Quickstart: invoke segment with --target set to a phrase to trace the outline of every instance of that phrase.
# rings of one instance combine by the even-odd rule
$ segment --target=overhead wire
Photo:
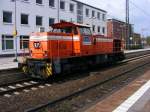
[[[146,16],[150,17],[150,14],[140,7],[136,4],[131,1],[130,2],[131,4],[142,12],[144,12],[142,13],[146,15]]]

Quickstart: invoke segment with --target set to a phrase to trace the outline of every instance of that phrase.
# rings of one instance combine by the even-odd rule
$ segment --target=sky
[[[130,23],[133,24],[134,24],[134,31],[137,33],[141,33],[141,34],[146,36],[150,35],[150,0],[129,0],[130,2]],[[89,4],[98,8],[106,10],[108,13],[108,18],[114,18],[125,21],[125,1],[127,0],[79,0],[79,1]]]

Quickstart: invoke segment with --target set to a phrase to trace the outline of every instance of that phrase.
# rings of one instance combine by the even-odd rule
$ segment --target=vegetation
[[[147,39],[147,44],[150,45],[150,36],[148,36]]]
[[[132,45],[134,46],[130,46],[129,49],[134,50],[138,49],[142,49],[142,45]]]

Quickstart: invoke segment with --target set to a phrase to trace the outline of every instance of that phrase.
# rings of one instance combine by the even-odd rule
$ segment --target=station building
[[[91,26],[92,31],[96,34],[107,35],[107,22],[106,17],[107,19],[107,13],[106,11],[92,6],[76,0],[0,0],[0,56],[2,56],[11,55],[15,53],[16,47],[17,49],[18,54],[19,54],[28,52],[28,48],[29,36],[31,32],[34,32],[39,31],[39,27],[44,27],[46,32],[50,30],[49,26],[54,23],[60,22],[61,21],[65,21],[78,23],[87,24]],[[17,38],[13,38],[13,32],[15,29],[15,24],[16,24],[17,34]],[[16,19],[16,23],[15,22]]]

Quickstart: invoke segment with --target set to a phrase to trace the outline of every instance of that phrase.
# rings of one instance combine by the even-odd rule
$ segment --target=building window
[[[78,15],[77,18],[77,22],[81,24],[83,23],[83,16]]]
[[[14,45],[13,36],[11,35],[2,35],[2,50],[10,50],[14,49]]]
[[[28,0],[24,0],[22,1],[29,2],[29,0]]]
[[[95,32],[95,25],[92,26],[92,31]]]
[[[42,4],[42,0],[36,0],[37,5],[38,4]]]
[[[77,23],[83,23],[83,4],[81,3],[77,3]]]
[[[100,33],[100,29],[101,29],[99,25],[97,31],[98,29],[98,33]]]
[[[62,19],[61,18],[60,22],[68,22],[66,20]]]
[[[103,27],[102,30],[103,34],[105,34],[105,27]]]
[[[20,38],[20,49],[28,49],[29,47],[29,36],[21,35]]]
[[[54,7],[55,7],[55,0],[49,0],[49,6]]]
[[[26,14],[21,14],[21,24],[23,24],[27,25],[28,23],[28,15]]]
[[[66,10],[65,9],[65,1],[60,1],[60,9]]]
[[[92,11],[92,17],[95,17],[95,11]]]
[[[6,23],[12,23],[12,12],[3,11],[3,22]]]
[[[74,12],[74,4],[70,4],[70,11],[73,12]]]
[[[97,13],[97,17],[100,21],[100,12]]]
[[[102,19],[103,17],[103,21],[105,21],[106,18],[104,17],[107,15],[103,14]]]
[[[83,11],[81,10],[77,10],[78,15],[82,16],[83,15]]]
[[[55,23],[55,19],[53,18],[49,18],[49,26],[50,26]]]
[[[38,26],[42,26],[42,17],[40,16],[36,16],[36,25]]]
[[[89,17],[89,9],[86,9],[86,16]]]

